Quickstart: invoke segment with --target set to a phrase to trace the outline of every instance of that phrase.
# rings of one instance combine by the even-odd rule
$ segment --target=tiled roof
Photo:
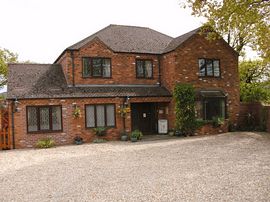
[[[142,97],[149,96],[147,97],[171,96],[170,92],[166,88],[158,86],[143,85],[133,86],[94,86],[94,85],[75,87],[68,87],[61,67],[60,65],[40,64],[9,64],[8,81],[8,90],[7,99],[12,99],[16,98],[19,99],[42,98],[66,98],[87,97],[91,98],[100,97],[122,97],[126,96],[135,97]]]
[[[99,39],[115,52],[141,53],[161,54],[163,51],[172,40],[173,38],[171,37],[146,27],[129,26],[117,25],[110,25],[90,36],[67,48],[68,49],[75,50],[80,48],[91,41],[95,38]]]

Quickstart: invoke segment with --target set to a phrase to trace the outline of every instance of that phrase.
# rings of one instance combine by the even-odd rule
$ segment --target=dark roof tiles
[[[8,90],[7,99],[14,99],[49,98],[70,98],[83,97],[87,98],[102,97],[122,97],[126,96],[135,97],[145,97],[150,96],[154,97],[161,96],[172,96],[166,88],[157,86],[94,86],[94,85],[75,87],[68,87],[61,67],[60,65],[34,64],[9,64],[8,81]]]

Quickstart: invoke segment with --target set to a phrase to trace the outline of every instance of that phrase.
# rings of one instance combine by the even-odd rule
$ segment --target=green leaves
[[[262,0],[209,0],[205,1],[197,0],[181,0],[181,4],[183,8],[188,7],[192,7],[192,15],[199,17],[204,17],[208,20],[207,24],[213,27],[217,33],[218,32],[239,54],[244,54],[244,49],[247,45],[259,53],[262,58],[270,58],[270,1]]]
[[[8,63],[12,63],[17,62],[18,55],[6,49],[1,49],[0,47],[0,88],[4,86],[5,85],[7,81],[6,76],[7,78],[7,65]]]
[[[175,119],[175,121],[176,129],[186,134],[191,134],[195,131],[196,127],[195,110],[195,91],[192,85],[188,84],[177,84],[174,89],[173,95],[175,100],[176,121]]]

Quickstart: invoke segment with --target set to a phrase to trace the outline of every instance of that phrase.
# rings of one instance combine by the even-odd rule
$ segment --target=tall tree
[[[270,65],[261,60],[255,60],[253,61],[244,61],[240,62],[239,68],[240,80],[240,94],[241,100],[247,102],[258,101],[269,102],[270,100]]]
[[[6,86],[7,80],[7,67],[8,63],[12,63],[17,62],[18,56],[16,53],[13,53],[10,51],[9,50],[0,48],[0,88],[2,88],[5,84]]]
[[[244,48],[248,46],[252,48],[253,50],[258,52],[261,57],[270,60],[270,0],[180,0],[181,4],[184,8],[188,7],[192,8],[192,15],[199,17],[205,17],[207,20],[207,24],[214,28],[216,32],[220,34],[237,52],[241,54],[244,52]]]

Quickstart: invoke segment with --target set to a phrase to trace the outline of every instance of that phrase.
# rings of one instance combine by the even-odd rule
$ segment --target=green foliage
[[[96,135],[98,136],[102,136],[106,135],[106,132],[107,128],[105,127],[98,127],[93,129]]]
[[[220,35],[224,37],[231,46],[239,53],[243,53],[244,48],[248,46],[259,53],[264,58],[270,58],[270,12],[270,1],[260,0],[256,1],[256,0],[209,0],[205,1],[197,0],[180,0],[181,4],[183,8],[189,7],[192,8],[192,15],[199,17],[203,17],[207,19],[207,24],[214,28]]]
[[[56,145],[55,144],[55,143],[53,139],[49,137],[50,138],[46,138],[39,140],[38,141],[36,145],[38,148],[50,148]]]
[[[129,137],[133,138],[137,138],[138,140],[142,139],[143,135],[143,133],[139,130],[137,129],[131,132],[131,136]]]
[[[176,130],[181,131],[181,132],[186,134],[187,135],[193,134],[196,129],[195,107],[195,91],[192,85],[188,84],[177,84],[174,89],[173,95],[175,100],[176,106],[175,104],[176,118],[175,122],[176,126]]]
[[[247,102],[261,101],[265,102],[269,102],[270,100],[270,64],[266,62],[261,60],[256,60],[252,61],[248,60],[250,61],[245,61],[241,62],[239,66],[240,82],[240,96],[242,101]]]
[[[104,143],[108,141],[104,139],[103,139],[95,139],[94,138],[93,143]]]
[[[200,119],[196,119],[196,129],[198,129],[211,122],[212,121]]]
[[[7,67],[8,63],[12,63],[17,62],[18,55],[6,49],[1,49],[0,47],[0,88],[2,88],[7,82]]]
[[[218,127],[224,124],[224,118],[222,117],[212,117],[212,121],[213,127]]]

